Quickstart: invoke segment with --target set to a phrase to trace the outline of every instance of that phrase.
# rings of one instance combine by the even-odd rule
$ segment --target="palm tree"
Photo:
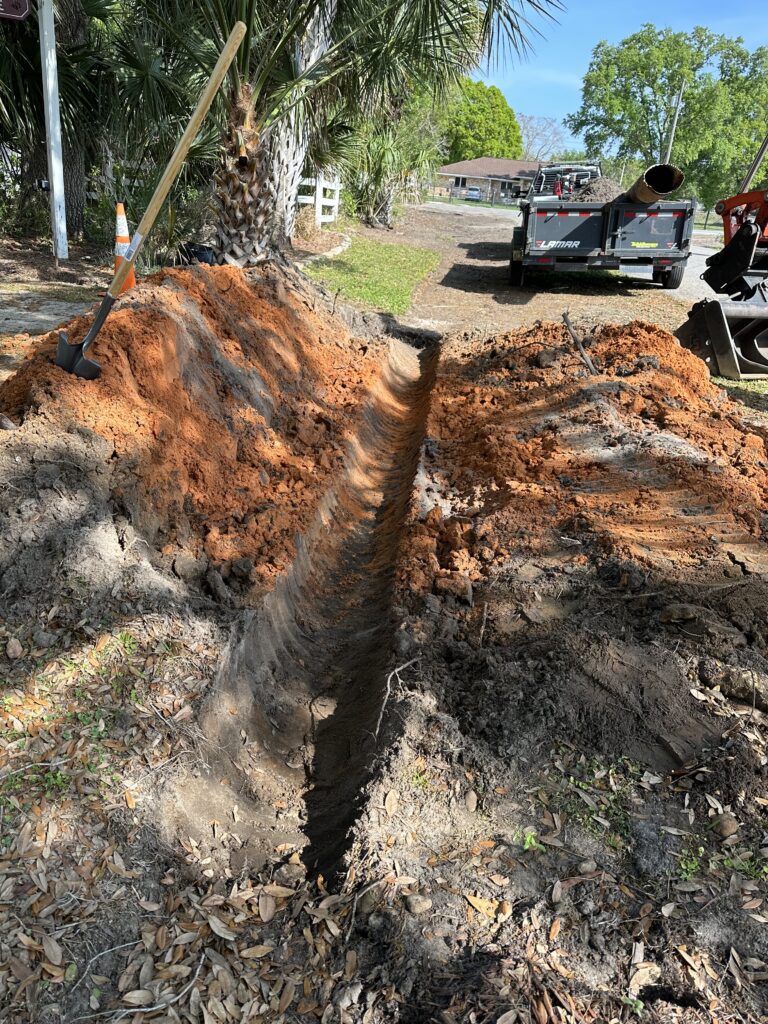
[[[486,52],[524,51],[535,30],[530,17],[549,14],[559,0],[209,0],[154,0],[146,6],[147,17],[192,65],[207,68],[237,18],[244,21],[249,29],[229,76],[224,98],[224,141],[216,183],[215,241],[220,261],[244,266],[259,261],[268,249],[291,238],[300,178],[310,146],[329,118],[353,101],[359,115],[383,110],[390,96],[403,94],[416,81],[439,91],[476,66]]]
[[[70,203],[76,232],[80,230],[87,164],[100,157],[139,178],[162,162],[235,20],[244,20],[248,30],[219,101],[218,109],[196,148],[198,174],[206,175],[216,164],[214,225],[220,260],[246,265],[258,261],[268,248],[291,239],[299,182],[311,145],[319,140],[338,113],[351,111],[356,121],[387,109],[392,97],[404,96],[415,82],[438,92],[476,65],[485,53],[524,50],[534,29],[529,17],[548,14],[560,0],[176,0],[154,0],[130,6],[116,0],[58,0],[61,47],[59,69],[65,144],[65,174],[77,184],[77,198]],[[40,158],[44,134],[36,24],[16,26],[0,22],[0,142],[21,152],[28,166]]]

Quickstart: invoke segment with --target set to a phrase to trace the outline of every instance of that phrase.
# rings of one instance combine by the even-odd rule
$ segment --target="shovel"
[[[82,342],[70,344],[65,332],[60,331],[55,364],[81,378],[90,380],[97,379],[101,372],[100,364],[86,357],[87,349],[93,344],[134,264],[137,255],[159,212],[221,84],[246,32],[245,23],[237,22],[226,42],[210,78],[158,184],[132,240],[123,260],[120,264],[99,308],[93,323]]]

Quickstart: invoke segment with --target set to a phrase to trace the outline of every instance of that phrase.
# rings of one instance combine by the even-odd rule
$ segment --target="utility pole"
[[[745,177],[741,183],[739,190],[740,194],[747,192],[755,177],[765,156],[768,151],[768,134],[759,149]]]
[[[663,162],[670,164],[673,145],[677,127],[679,115],[682,104],[682,99],[686,81],[682,80],[676,102],[673,120],[668,141],[666,153]]]
[[[53,0],[39,0],[38,13],[43,84],[47,155],[53,242],[53,251],[57,266],[59,260],[67,260],[69,256],[67,239],[63,168],[62,143],[53,4]]]

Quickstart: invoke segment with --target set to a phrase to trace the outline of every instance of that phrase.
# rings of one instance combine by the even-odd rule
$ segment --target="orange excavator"
[[[723,218],[724,248],[707,259],[707,268],[701,277],[721,298],[703,300],[692,307],[687,320],[676,333],[682,345],[699,354],[708,364],[712,373],[734,380],[768,378],[768,190],[748,191],[768,150],[767,135],[742,183],[739,194],[719,202],[714,211]]]

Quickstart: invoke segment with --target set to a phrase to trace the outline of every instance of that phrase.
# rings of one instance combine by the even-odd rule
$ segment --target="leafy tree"
[[[516,117],[519,125],[522,139],[522,159],[533,161],[551,159],[553,154],[562,147],[565,137],[561,123],[556,118],[527,115],[517,113]]]
[[[580,163],[578,162],[589,162],[590,159],[596,159],[588,154],[586,150],[575,148],[566,148],[554,152],[551,157],[551,161]]]
[[[487,86],[482,82],[466,78],[462,81],[460,94],[450,107],[449,150],[449,160],[453,162],[481,157],[519,158],[524,150],[520,127],[514,112],[499,89],[494,86]]]
[[[768,52],[764,47],[750,54],[739,40],[733,40],[700,27],[684,33],[647,25],[615,46],[603,41],[596,46],[583,83],[581,108],[564,120],[571,132],[582,134],[590,152],[613,152],[619,159],[639,157],[647,165],[664,159],[674,114],[679,87],[684,86],[683,101],[671,158],[687,172],[689,189],[708,205],[735,189],[765,129],[764,112],[768,103]]]
[[[702,103],[714,104],[715,116],[723,90],[715,75],[719,60],[731,53],[733,44],[727,39],[697,26],[690,34],[645,25],[641,30],[616,45],[602,41],[597,44],[583,82],[581,108],[565,119],[569,130],[583,135],[589,151],[602,152],[618,147],[619,155],[639,155],[650,164],[663,159],[674,114],[675,103],[681,84],[685,85],[685,106],[680,118],[675,139],[675,157],[681,161],[691,159],[707,146],[722,127],[714,118],[700,119]]]
[[[627,188],[642,175],[649,165],[641,158],[610,155],[601,159],[602,174],[612,179]]]
[[[742,45],[734,45],[730,59],[720,68],[720,81],[723,87],[724,99],[721,110],[713,115],[723,118],[719,131],[708,148],[703,150],[685,167],[698,199],[709,209],[719,200],[737,192],[748,168],[766,132],[765,112],[768,108],[768,47],[761,47],[750,54]],[[768,162],[766,162],[750,188],[755,188],[768,183]],[[714,116],[705,110],[701,116]]]

